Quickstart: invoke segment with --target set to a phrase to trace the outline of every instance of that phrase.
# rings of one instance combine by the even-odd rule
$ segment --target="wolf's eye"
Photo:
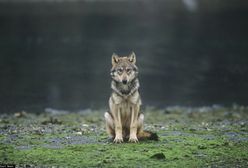
[[[117,71],[118,73],[122,73],[123,71],[123,69],[118,69]]]
[[[126,69],[126,71],[128,74],[131,73],[131,69]]]

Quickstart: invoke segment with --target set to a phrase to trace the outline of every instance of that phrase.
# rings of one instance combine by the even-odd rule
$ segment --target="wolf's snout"
[[[127,84],[127,80],[123,79],[125,80],[122,80],[122,82],[123,84]]]

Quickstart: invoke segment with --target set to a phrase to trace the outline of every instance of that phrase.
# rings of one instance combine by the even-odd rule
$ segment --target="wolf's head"
[[[132,81],[137,77],[138,73],[138,69],[135,63],[136,63],[136,56],[134,52],[132,52],[129,56],[125,56],[121,57],[114,53],[112,56],[112,64],[111,75],[112,79],[116,81],[125,84],[123,85],[127,84]]]

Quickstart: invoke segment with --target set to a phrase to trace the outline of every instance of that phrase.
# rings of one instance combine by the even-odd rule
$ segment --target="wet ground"
[[[88,109],[76,112],[63,111],[52,109],[46,109],[44,113],[36,114],[24,111],[13,114],[2,114],[0,120],[0,164],[13,164],[19,167],[126,167],[180,167],[184,166],[189,167],[248,167],[248,107],[235,105],[231,107],[216,106],[194,108],[174,106],[163,109],[159,109],[152,107],[148,107],[144,109],[145,117],[145,129],[158,133],[159,141],[143,141],[136,144],[129,143],[117,144],[112,143],[105,132],[103,116],[105,110],[94,110]]]

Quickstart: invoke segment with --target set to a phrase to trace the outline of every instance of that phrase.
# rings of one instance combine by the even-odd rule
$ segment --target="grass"
[[[1,133],[0,138],[0,164],[14,164],[21,167],[29,166],[34,167],[248,167],[248,133],[247,108],[240,106],[231,108],[219,107],[185,108],[181,107],[165,108],[167,109],[146,108],[145,113],[146,117],[145,126],[146,129],[157,132],[160,138],[160,141],[143,141],[136,144],[131,143],[115,144],[109,141],[105,132],[102,114],[98,111],[59,114],[45,113],[39,115],[28,113],[22,116],[2,115],[0,122],[0,129]]]

